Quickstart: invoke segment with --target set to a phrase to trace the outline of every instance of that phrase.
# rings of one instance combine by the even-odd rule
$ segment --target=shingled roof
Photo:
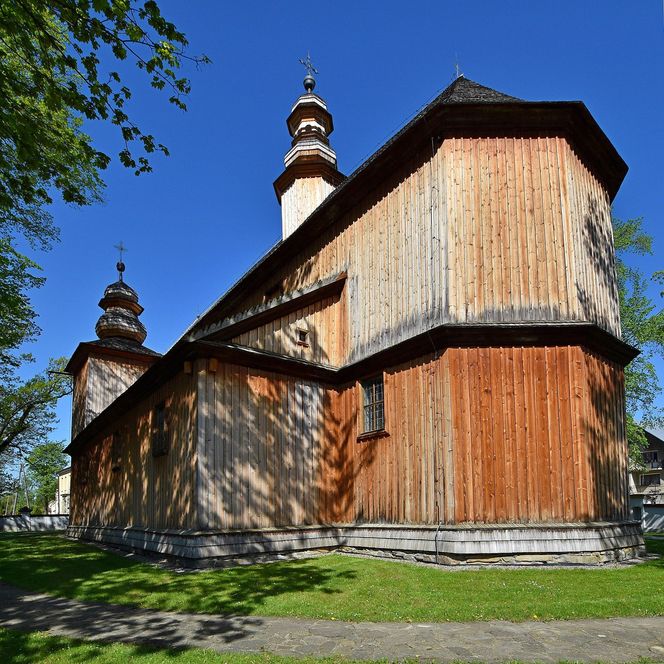
[[[431,104],[479,103],[508,103],[521,101],[525,101],[479,84],[461,75],[438,96]]]

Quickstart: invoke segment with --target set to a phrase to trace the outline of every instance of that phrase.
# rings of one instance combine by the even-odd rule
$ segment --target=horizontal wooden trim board
[[[452,563],[485,558],[505,557],[524,562],[587,563],[609,562],[637,556],[643,550],[643,538],[638,521],[566,524],[528,524],[453,526],[427,526],[376,524],[254,529],[238,531],[179,531],[70,525],[66,533],[71,537],[100,542],[115,546],[193,561],[204,559],[251,556],[317,549],[354,549],[415,556],[421,555],[427,560]]]

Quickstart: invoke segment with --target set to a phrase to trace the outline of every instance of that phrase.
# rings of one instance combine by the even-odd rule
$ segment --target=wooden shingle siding
[[[609,197],[562,135],[528,135],[508,137],[450,135],[423,148],[418,156],[405,162],[401,170],[367,195],[365,205],[346,214],[306,250],[288,262],[265,281],[283,281],[286,293],[346,270],[348,277],[345,293],[348,316],[348,344],[340,346],[339,363],[353,362],[441,323],[545,321],[591,321],[619,336]],[[263,294],[259,292],[233,309],[239,312],[259,303]],[[268,341],[269,331],[262,330],[255,342],[284,348],[282,341]],[[324,340],[327,324],[314,320],[313,330]],[[286,346],[285,352],[299,352]],[[339,321],[336,330],[345,329]]]
[[[72,459],[72,505],[71,522],[76,524],[150,527],[163,528],[188,528],[194,522],[197,497],[195,483],[195,443],[196,389],[191,375],[179,374],[115,422],[112,429],[89,444]],[[152,412],[156,404],[163,400],[166,402],[167,425],[170,442],[168,455],[153,457],[151,449]],[[113,431],[119,431],[122,436],[119,470],[113,471],[111,453]]]

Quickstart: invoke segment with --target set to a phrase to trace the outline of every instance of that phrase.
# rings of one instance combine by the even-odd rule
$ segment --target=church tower
[[[143,345],[147,332],[139,317],[143,311],[136,291],[124,282],[123,274],[126,268],[121,259],[117,264],[118,280],[107,286],[98,305],[104,310],[95,327],[98,340],[80,343],[65,369],[72,374],[74,385],[72,407],[72,439],[146,371],[160,355]]]
[[[287,120],[287,126],[292,139],[291,148],[284,157],[285,170],[273,184],[282,209],[282,239],[288,237],[346,177],[338,171],[336,154],[330,145],[329,136],[333,130],[333,122],[325,101],[313,92],[316,83],[312,73],[317,73],[307,55],[306,61],[301,61],[307,68],[307,74],[303,81],[305,92],[296,101]]]

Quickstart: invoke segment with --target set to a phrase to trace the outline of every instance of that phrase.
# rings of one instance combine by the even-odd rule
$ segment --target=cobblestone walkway
[[[44,631],[54,635],[90,640],[152,644],[163,648],[182,647],[206,648],[222,652],[254,652],[267,651],[281,655],[310,656],[338,655],[357,659],[388,659],[392,661],[418,657],[425,661],[451,662],[461,660],[481,662],[503,662],[511,660],[554,662],[562,660],[589,662],[626,662],[645,657],[664,662],[664,617],[515,623],[496,621],[480,623],[405,624],[399,623],[354,623],[335,621],[253,617],[227,617],[159,612],[112,605],[88,603],[33,593],[0,583],[0,626],[21,631]]]

